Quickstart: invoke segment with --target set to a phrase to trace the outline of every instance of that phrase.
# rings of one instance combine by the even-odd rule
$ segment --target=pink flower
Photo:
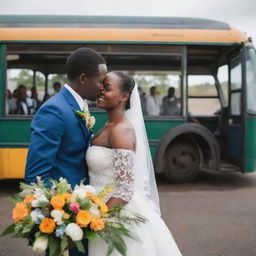
[[[69,206],[69,208],[72,212],[77,213],[78,213],[80,206],[80,204],[78,203],[71,203]]]

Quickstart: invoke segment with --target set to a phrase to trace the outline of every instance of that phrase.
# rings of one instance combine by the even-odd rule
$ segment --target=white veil
[[[140,98],[137,85],[136,83],[130,98],[130,109],[126,110],[125,114],[128,119],[132,124],[135,130],[137,144],[135,158],[135,168],[134,166],[135,174],[135,192],[140,193],[150,202],[152,202],[152,205],[156,211],[160,214],[159,196],[155,178],[154,168],[153,165],[148,140],[143,117]]]

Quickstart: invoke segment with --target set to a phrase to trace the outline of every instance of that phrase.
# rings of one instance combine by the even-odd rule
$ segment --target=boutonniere
[[[74,111],[77,115],[80,118],[84,121],[86,126],[89,131],[92,131],[93,127],[94,126],[96,121],[94,117],[94,116],[91,115],[89,111],[83,112],[85,111],[75,110]]]

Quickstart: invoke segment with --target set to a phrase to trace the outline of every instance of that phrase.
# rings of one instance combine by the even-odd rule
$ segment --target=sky
[[[110,15],[133,16],[165,16],[188,17],[207,18],[226,22],[233,26],[238,28],[254,39],[254,45],[256,45],[256,0],[124,0],[42,0],[0,0],[0,14],[48,14],[71,15]]]

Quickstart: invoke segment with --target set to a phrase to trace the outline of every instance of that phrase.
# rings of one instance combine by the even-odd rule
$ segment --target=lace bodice
[[[86,159],[89,169],[90,184],[98,190],[102,189],[107,185],[113,185],[115,188],[111,196],[120,198],[128,203],[131,199],[133,194],[134,188],[134,173],[133,169],[134,165],[134,157],[135,153],[131,150],[121,149],[112,149],[104,147],[98,146],[91,146],[87,152]]]

